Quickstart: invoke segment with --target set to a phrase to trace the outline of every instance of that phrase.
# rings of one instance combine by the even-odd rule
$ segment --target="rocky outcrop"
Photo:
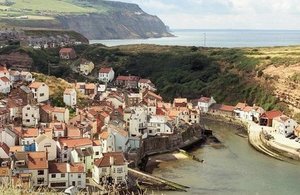
[[[144,38],[172,36],[167,30],[164,24],[158,17],[143,13],[128,12],[120,11],[108,14],[91,14],[72,16],[62,16],[58,17],[58,19],[62,25],[63,28],[73,30],[82,34],[89,39],[125,39]]]

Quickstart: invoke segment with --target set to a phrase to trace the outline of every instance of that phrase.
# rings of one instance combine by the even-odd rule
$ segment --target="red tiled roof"
[[[50,113],[54,111],[54,107],[50,106],[52,105],[46,104],[44,105],[40,108],[43,108],[41,109],[48,113]]]
[[[60,113],[65,113],[66,109],[67,108],[58,107],[54,107],[54,108],[53,112]]]
[[[281,111],[273,110],[272,111],[268,111],[264,113],[263,113],[261,117],[263,117],[264,119],[264,117],[269,119],[273,119],[274,118],[282,115],[282,112]]]
[[[103,131],[100,135],[100,138],[105,140],[106,139],[109,137],[109,133],[107,131]]]
[[[1,77],[0,79],[4,82],[10,82],[10,80],[6,77]]]
[[[99,73],[108,73],[113,69],[110,67],[102,67],[101,69],[100,67]]]
[[[239,103],[234,107],[237,109],[241,109],[241,110],[245,108],[247,105],[246,103]]]
[[[4,66],[0,66],[0,72],[3,72],[8,73],[8,71],[6,67]]]
[[[211,99],[212,98],[205,97],[201,97],[198,101],[198,102],[209,103]]]
[[[46,152],[42,151],[44,152],[29,152],[27,153],[28,157],[28,169],[48,169],[48,162],[46,158]]]
[[[26,130],[23,129],[23,136],[21,137],[36,137],[39,135],[39,131],[38,128],[29,128]]]
[[[0,146],[7,155],[9,154],[10,149],[7,145],[7,144],[2,142],[1,144],[0,142]]]
[[[93,142],[93,146],[100,146],[101,145],[101,141],[99,140],[92,140]]]
[[[67,134],[69,138],[77,137],[81,137],[81,132],[79,128],[74,126],[68,126],[68,130]]]
[[[49,162],[49,173],[67,173],[67,163],[61,163]]]
[[[40,87],[43,83],[41,82],[34,82],[30,84],[29,87],[30,88],[32,88],[36,89]]]
[[[247,106],[242,109],[244,112],[249,112],[253,110],[253,107],[249,106]]]
[[[109,167],[111,164],[110,159],[112,156],[113,160],[113,165],[125,165],[126,163],[125,157],[124,157],[123,153],[119,152],[113,152],[109,153],[104,153],[102,158],[95,160],[95,165],[98,167]]]
[[[85,171],[85,167],[84,163],[74,163],[70,164],[70,172],[73,173],[84,173]]]
[[[66,145],[67,146],[70,148],[78,147],[83,146],[92,145],[92,141],[88,138],[84,138],[72,139],[65,138],[61,138],[60,137],[59,142],[61,145],[62,146]]]
[[[139,77],[137,76],[118,76],[116,80],[131,81],[138,81],[139,79]]]
[[[153,83],[148,79],[141,79],[140,78],[139,83]]]
[[[219,110],[223,111],[232,112],[234,111],[235,107],[233,106],[228,105],[224,105],[222,104],[219,108]]]
[[[62,48],[60,51],[60,53],[69,53],[75,50],[72,48]]]

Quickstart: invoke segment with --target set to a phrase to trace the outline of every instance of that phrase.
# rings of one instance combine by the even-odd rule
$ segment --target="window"
[[[78,179],[82,178],[81,177],[81,174],[78,174]]]
[[[38,178],[37,180],[37,184],[44,184],[44,178]]]
[[[99,155],[99,152],[98,151],[94,154]]]
[[[25,116],[27,117],[28,115],[26,112]]]
[[[43,97],[44,95],[44,93],[40,93],[40,97]]]
[[[61,175],[61,178],[64,178],[65,176],[65,174],[63,172]]]
[[[51,174],[51,178],[56,178],[56,174]]]
[[[64,154],[64,158],[67,158],[67,154]]]
[[[117,173],[122,173],[123,172],[123,168],[121,167],[119,168],[117,168]]]
[[[122,180],[122,177],[117,177],[117,182],[122,182],[123,178]]]
[[[27,107],[27,110],[30,110],[30,107]]]
[[[44,170],[38,170],[38,175],[44,175]]]
[[[81,181],[78,181],[78,185],[81,185]]]
[[[104,174],[107,170],[107,168],[102,168],[102,172],[104,172]]]

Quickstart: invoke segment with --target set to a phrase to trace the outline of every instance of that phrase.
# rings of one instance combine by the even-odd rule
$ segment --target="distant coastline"
[[[264,47],[283,46],[287,46],[300,45],[300,30],[259,30],[219,29],[171,29],[171,33],[175,36],[173,37],[154,38],[144,39],[129,39],[107,40],[90,40],[90,44],[97,43],[101,43],[108,46],[113,46],[133,44],[147,44],[168,45],[191,46],[204,47],[202,46],[211,47],[225,47],[229,48],[250,47]]]

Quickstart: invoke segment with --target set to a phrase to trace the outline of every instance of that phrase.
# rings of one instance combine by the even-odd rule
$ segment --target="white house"
[[[48,160],[56,160],[57,158],[57,150],[56,141],[55,141],[52,139],[43,134],[44,135],[39,135],[35,140],[36,147],[36,151],[42,151],[47,152],[48,158]]]
[[[92,140],[93,142],[93,150],[94,154],[93,155],[93,159],[98,159],[102,157],[103,156],[102,153],[103,150],[102,147],[100,140]]]
[[[38,106],[27,104],[29,105],[24,106],[22,110],[22,123],[23,125],[28,127],[32,126],[36,126],[38,123],[40,119],[39,107]]]
[[[53,135],[54,138],[67,137],[67,128],[65,123],[61,122],[53,122],[55,123],[51,123],[50,122],[49,127],[52,131]]]
[[[99,81],[105,82],[105,83],[113,81],[115,74],[114,70],[112,69],[114,68],[108,67],[102,67],[99,71],[99,75],[98,77]]]
[[[156,91],[157,89],[156,90],[155,85],[150,81],[152,80],[146,79],[140,79],[138,82],[138,86],[140,90],[146,89],[152,91]]]
[[[169,124],[166,116],[158,115],[153,115],[152,117],[151,115],[148,124],[148,134],[154,136],[154,135],[167,134],[172,134],[174,133],[171,124]]]
[[[17,134],[13,130],[8,128],[9,127],[4,127],[6,128],[0,128],[0,142],[4,143],[9,146],[9,147],[14,146],[16,145],[18,138]]]
[[[122,183],[126,183],[128,175],[128,164],[122,152],[111,152],[111,153],[107,153],[103,154],[103,157],[95,161],[93,169],[93,179],[96,183],[101,185],[106,184],[112,184],[116,185]]]
[[[45,83],[39,82],[34,82],[30,84],[29,87],[33,93],[34,97],[38,103],[47,101],[48,99],[49,101],[49,88]]]
[[[54,121],[63,122],[68,123],[69,121],[69,110],[68,108],[54,107],[54,109],[52,113],[52,117]]]
[[[93,157],[94,151],[93,153],[93,148],[92,146],[90,147],[85,147],[87,148],[81,147],[73,148],[73,150],[71,152],[71,162],[74,163],[84,163],[85,168],[87,172],[91,172],[94,160]]]
[[[272,127],[276,130],[274,131],[277,132],[277,133],[285,135],[290,133],[294,131],[298,126],[297,122],[294,120],[284,115],[279,116],[274,118],[273,119]]]
[[[85,170],[84,165],[83,163],[59,163],[49,162],[49,187],[54,188],[60,188],[65,189],[69,187],[70,186],[75,186],[82,189],[86,187],[86,174]]]
[[[204,112],[208,112],[209,109],[211,105],[216,103],[216,102],[212,96],[211,98],[205,97],[201,97],[198,101],[198,107],[200,110],[200,111]]]
[[[127,148],[125,147],[128,140],[128,135],[129,133],[123,129],[114,125],[109,124],[108,127],[112,133],[114,137],[115,143],[115,151],[118,152],[126,152],[126,150]]]
[[[11,88],[11,84],[10,80],[6,77],[0,77],[0,93],[5,93],[5,94],[9,93]]]
[[[68,106],[74,107],[77,103],[77,93],[75,89],[71,88],[67,88],[64,92],[63,99],[64,103]]]
[[[33,76],[30,72],[24,71],[23,70],[20,74],[20,80],[22,81],[29,82],[33,81]]]
[[[100,141],[102,145],[102,152],[105,153],[110,152],[114,152],[115,150],[115,140],[113,135],[111,131],[109,130],[107,131],[103,131],[100,135]]]
[[[71,161],[71,151],[75,148],[85,148],[92,147],[92,141],[88,138],[69,139],[67,138],[60,138],[58,141],[58,156],[61,162],[67,162]]]
[[[124,112],[124,119],[126,122],[126,126],[129,132],[129,135],[132,137],[139,136],[145,133],[144,131],[147,127],[147,107],[140,106],[136,107],[126,108]]]
[[[49,162],[48,166],[49,168],[49,175],[48,180],[49,178],[49,183],[48,187],[53,188],[62,188],[64,189],[69,187],[69,163],[65,163]]]

